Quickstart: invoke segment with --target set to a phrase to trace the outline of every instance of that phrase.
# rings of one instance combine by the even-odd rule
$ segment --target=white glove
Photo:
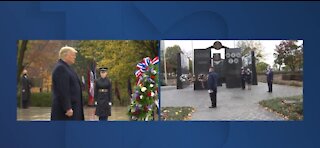
[[[110,101],[109,103],[110,107],[112,104]]]

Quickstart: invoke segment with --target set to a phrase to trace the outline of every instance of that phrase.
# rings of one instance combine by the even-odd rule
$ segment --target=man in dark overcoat
[[[25,68],[23,71],[23,75],[21,80],[22,82],[21,91],[22,107],[23,109],[27,109],[29,107],[30,103],[31,89],[32,85],[30,80],[27,74],[27,70]]]
[[[273,77],[273,72],[271,67],[269,67],[266,73],[268,86],[268,92],[271,93],[272,93],[272,89]]]
[[[210,67],[209,69],[208,80],[208,89],[210,90],[208,90],[211,101],[211,106],[208,108],[214,108],[216,107],[217,97],[217,86],[218,76],[214,71],[214,67]]]
[[[51,120],[84,120],[83,104],[82,93],[81,83],[76,73],[71,66],[71,65],[75,63],[76,55],[77,51],[74,48],[66,46],[61,48],[59,52],[59,56],[60,58],[56,64],[53,71],[52,76],[52,91],[53,97],[51,113]]]

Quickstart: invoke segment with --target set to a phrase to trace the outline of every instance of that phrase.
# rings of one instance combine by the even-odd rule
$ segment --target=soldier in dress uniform
[[[99,120],[108,120],[108,116],[111,116],[112,95],[112,85],[111,81],[107,76],[107,69],[109,68],[104,67],[102,68],[100,68],[100,75],[101,77],[96,81],[95,88],[95,100],[97,100],[97,103],[95,115],[99,116]]]
[[[32,86],[27,74],[27,70],[25,69],[23,70],[22,83],[22,95],[21,93],[22,99],[22,108],[26,109],[27,108],[29,107],[30,99],[31,91],[30,91]]]

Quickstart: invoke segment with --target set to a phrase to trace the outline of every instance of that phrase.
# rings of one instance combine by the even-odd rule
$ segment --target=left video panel
[[[159,50],[159,40],[17,40],[17,96],[16,100],[17,108],[17,121],[49,121],[62,120],[93,121],[155,121],[159,120],[159,99],[158,92],[159,60],[158,56]]]

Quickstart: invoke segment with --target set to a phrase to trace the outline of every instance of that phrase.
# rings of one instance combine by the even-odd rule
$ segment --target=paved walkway
[[[18,108],[17,111],[17,120],[20,121],[50,121],[51,108],[49,107],[31,107],[27,109],[22,109]],[[128,120],[127,109],[127,107],[112,107],[112,116],[109,117],[109,120],[112,121],[117,120],[124,121]],[[95,111],[95,107],[84,107],[85,120],[88,121],[97,121],[98,119],[98,117],[94,115]]]
[[[211,103],[208,92],[206,90],[198,91],[193,91],[193,85],[190,85],[188,88],[177,90],[175,86],[167,86],[161,87],[161,107],[176,106],[190,106],[195,108],[195,111],[192,116],[192,120],[259,120],[284,120],[283,118],[277,115],[266,110],[258,104],[259,101],[276,97],[291,96],[300,95],[304,93],[301,87],[296,87],[281,85],[273,85],[273,93],[267,93],[267,84],[259,82],[259,85],[253,85],[251,90],[243,90],[239,88],[228,89],[224,87],[226,86],[218,87],[217,102],[217,108],[213,109],[208,108]]]

